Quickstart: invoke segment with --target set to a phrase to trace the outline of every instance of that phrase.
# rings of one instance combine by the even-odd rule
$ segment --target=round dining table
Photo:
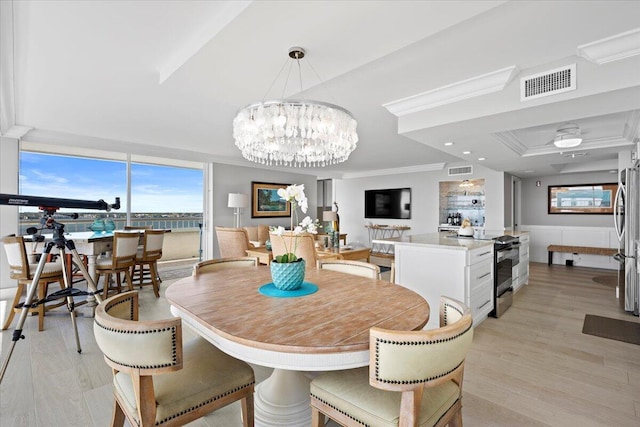
[[[427,301],[413,291],[389,282],[333,271],[311,268],[306,271],[304,288],[318,289],[310,294],[293,297],[277,297],[265,295],[260,291],[272,287],[269,267],[263,266],[226,269],[180,279],[167,288],[165,295],[173,313],[203,337],[228,354],[252,364],[273,368],[271,376],[256,386],[255,399],[255,422],[257,426],[309,426],[311,421],[309,390],[311,377],[317,372],[348,369],[369,365],[369,329],[374,326],[396,330],[420,330],[428,323],[430,311]]]

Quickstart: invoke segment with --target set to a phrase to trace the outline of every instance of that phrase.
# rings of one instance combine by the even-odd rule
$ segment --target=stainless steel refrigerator
[[[619,281],[620,284],[624,283],[624,290],[620,290],[619,298],[624,298],[624,310],[632,313],[639,316],[640,276],[637,257],[640,251],[640,162],[636,160],[635,165],[620,172],[619,183],[614,205],[614,223],[620,244],[620,250],[616,257],[624,266],[620,273],[624,275],[624,281]]]

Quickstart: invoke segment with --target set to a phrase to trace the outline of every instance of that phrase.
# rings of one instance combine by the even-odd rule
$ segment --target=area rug
[[[618,275],[604,275],[602,276],[596,276],[592,278],[593,281],[599,284],[609,287],[616,287],[618,279]],[[621,278],[622,280],[622,275]]]
[[[640,323],[633,322],[587,314],[584,321],[582,333],[624,342],[640,345]]]

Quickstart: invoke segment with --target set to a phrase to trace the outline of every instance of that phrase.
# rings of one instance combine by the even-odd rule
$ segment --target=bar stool
[[[148,229],[144,231],[142,250],[138,249],[136,256],[135,263],[132,270],[132,275],[135,279],[137,270],[138,275],[138,279],[136,283],[140,286],[148,285],[152,285],[156,297],[159,297],[159,278],[157,268],[157,262],[162,256],[163,241],[165,230],[156,230]],[[149,275],[144,275],[146,271]]]
[[[132,268],[135,264],[137,251],[139,240],[139,234],[135,232],[114,232],[113,247],[111,257],[99,258],[96,261],[96,272],[99,280],[100,276],[105,276],[103,294],[103,300],[108,297],[109,291],[114,290],[119,294],[121,291],[121,280],[120,273],[124,273],[129,290],[133,290],[133,283],[131,275]],[[112,275],[116,275],[116,288],[109,287]]]
[[[3,244],[7,255],[10,272],[10,278],[18,280],[18,286],[11,306],[8,310],[8,315],[2,327],[2,331],[8,329],[11,324],[15,314],[20,312],[23,308],[15,308],[19,303],[26,286],[30,285],[33,280],[33,276],[38,266],[38,263],[29,263],[23,236],[10,235],[3,238]],[[38,288],[37,296],[38,300],[44,300],[47,294],[48,288],[48,284],[55,282],[60,283],[60,289],[64,288],[64,279],[62,265],[58,260],[54,262],[47,262],[44,267],[37,284]],[[29,312],[38,314],[38,331],[44,330],[44,316],[46,311],[65,305],[67,302],[63,299],[62,301],[45,307],[45,304],[41,304],[34,308],[28,308]]]

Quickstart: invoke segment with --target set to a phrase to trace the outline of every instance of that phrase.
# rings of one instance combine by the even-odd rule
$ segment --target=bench
[[[556,252],[572,253],[577,254],[586,254],[599,255],[612,256],[617,253],[617,249],[610,248],[592,247],[579,246],[557,245],[549,245],[547,249],[548,253],[548,265],[552,264],[553,253]]]

